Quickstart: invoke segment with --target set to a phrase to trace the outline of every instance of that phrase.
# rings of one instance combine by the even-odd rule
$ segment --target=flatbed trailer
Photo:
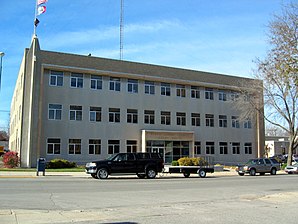
[[[214,166],[165,166],[163,172],[164,173],[182,173],[187,179],[190,175],[191,174],[197,174],[202,178],[206,177],[206,174],[209,173],[214,173]]]

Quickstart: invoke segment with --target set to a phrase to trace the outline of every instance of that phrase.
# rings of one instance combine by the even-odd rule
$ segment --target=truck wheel
[[[238,175],[243,176],[244,176],[244,173],[238,173]]]
[[[106,168],[101,168],[97,171],[97,175],[96,173],[98,179],[106,179],[108,176],[108,172]]]
[[[152,179],[156,177],[157,173],[156,173],[155,169],[151,168],[150,167],[147,171],[146,175],[148,179]]]
[[[202,178],[205,178],[206,176],[206,171],[204,169],[200,169],[198,174],[200,174],[198,175]]]
[[[251,169],[250,171],[250,175],[253,176],[257,175],[256,174],[256,170],[255,169]]]
[[[143,179],[147,176],[145,174],[141,174],[137,173],[137,176],[141,179]]]
[[[184,177],[187,178],[190,176],[190,173],[185,173],[187,172],[183,173]]]
[[[272,168],[270,174],[272,175],[276,175],[277,172],[275,168]]]

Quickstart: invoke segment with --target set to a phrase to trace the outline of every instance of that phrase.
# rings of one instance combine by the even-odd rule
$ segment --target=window
[[[239,97],[239,93],[233,92],[232,92],[230,96],[231,100],[234,101],[238,99]]]
[[[145,94],[147,94],[154,95],[155,93],[155,86],[154,82],[149,81],[145,81]]]
[[[128,92],[133,93],[138,93],[138,80],[132,79],[128,79],[128,84],[127,89],[128,87]]]
[[[246,119],[244,122],[244,128],[249,129],[253,128],[252,127],[252,123],[250,119]]]
[[[47,154],[60,154],[61,140],[57,138],[51,138],[47,139]]]
[[[161,83],[161,95],[168,96],[172,95],[171,94],[170,84],[166,83]]]
[[[184,85],[176,85],[176,95],[179,97],[185,97],[186,95],[186,90]]]
[[[118,123],[120,122],[120,109],[118,108],[109,108],[109,122],[113,122]]]
[[[171,112],[165,111],[161,111],[161,124],[168,125],[172,124],[171,123]]]
[[[235,128],[240,128],[239,117],[237,116],[232,116],[232,127]]]
[[[90,107],[90,118],[89,118],[91,122],[100,122],[101,120],[101,115],[102,115],[101,111],[101,107]]]
[[[97,90],[102,89],[102,76],[99,76],[91,75],[91,89],[93,89]]]
[[[194,154],[196,155],[200,155],[201,153],[201,142],[197,141],[195,141],[194,146]]]
[[[176,116],[177,125],[180,125],[185,126],[186,124],[186,113],[182,112],[178,112],[177,111]]]
[[[82,119],[82,106],[71,105],[70,108],[70,120],[74,120],[81,121]]]
[[[226,92],[222,91],[221,91],[219,92],[218,93],[219,101],[227,101],[227,96]]]
[[[200,92],[199,87],[195,86],[191,86],[191,98],[194,98],[199,99],[200,97]]]
[[[56,104],[49,104],[49,108],[48,117],[49,120],[61,120],[62,110],[62,105]]]
[[[214,99],[214,95],[213,90],[212,88],[205,88],[205,99],[213,100]]]
[[[101,154],[101,140],[99,139],[89,139],[89,154]]]
[[[233,154],[240,154],[240,143],[238,142],[233,142],[232,145],[232,150]]]
[[[108,140],[108,154],[110,154],[119,153],[120,151],[120,141],[118,140]]]
[[[244,146],[245,154],[252,154],[252,143],[245,143]]]
[[[214,127],[214,115],[212,114],[206,114],[205,117],[206,126],[209,127]]]
[[[265,164],[267,165],[271,165],[271,161],[269,159],[265,158],[264,161],[265,159]]]
[[[220,152],[220,154],[228,154],[228,146],[227,142],[219,142]]]
[[[138,123],[138,111],[135,109],[127,109],[127,123],[136,123],[134,124]]]
[[[215,150],[214,146],[214,142],[206,142],[206,154],[214,154],[214,150]]]
[[[196,113],[191,113],[191,122],[192,126],[200,126],[200,114]]]
[[[55,71],[50,71],[50,78],[49,82],[50,86],[63,86],[63,72]]]
[[[227,126],[227,116],[225,115],[219,115],[219,127],[223,127],[226,128]]]
[[[120,91],[121,87],[120,82],[120,78],[118,78],[110,77],[109,89],[115,91]]]
[[[73,73],[71,75],[71,87],[76,88],[83,88],[83,74]]]
[[[81,139],[69,139],[69,154],[81,154]]]
[[[137,152],[137,141],[133,140],[127,140],[126,144],[127,152],[128,153],[133,153]]]
[[[153,124],[155,123],[154,112],[155,111],[149,110],[145,110],[144,113],[144,123],[147,124]]]

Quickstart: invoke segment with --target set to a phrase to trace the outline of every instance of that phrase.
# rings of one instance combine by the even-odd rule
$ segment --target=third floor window
[[[120,78],[110,77],[109,88],[111,90],[116,91],[120,91],[121,87],[120,80]]]
[[[72,73],[71,76],[71,87],[76,88],[83,88],[83,74],[76,73]]]

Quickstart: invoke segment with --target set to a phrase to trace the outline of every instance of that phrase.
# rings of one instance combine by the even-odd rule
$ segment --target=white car
[[[285,169],[285,172],[289,174],[298,174],[298,163],[295,163],[295,164],[287,166]]]

